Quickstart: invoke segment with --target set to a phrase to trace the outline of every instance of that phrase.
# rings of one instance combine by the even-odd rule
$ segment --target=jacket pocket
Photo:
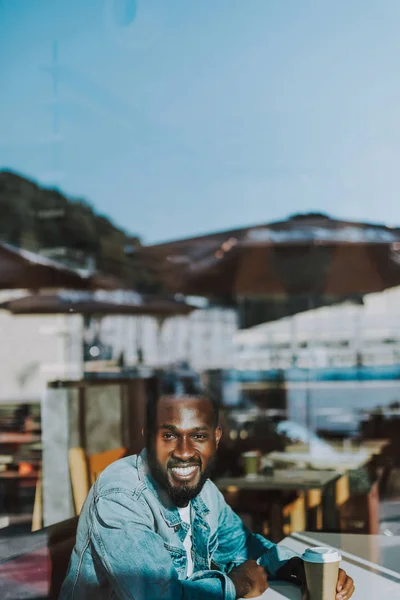
[[[172,546],[167,543],[163,543],[170,556],[175,569],[178,573],[179,579],[183,579],[185,576],[185,572],[187,564],[187,559],[186,550]]]

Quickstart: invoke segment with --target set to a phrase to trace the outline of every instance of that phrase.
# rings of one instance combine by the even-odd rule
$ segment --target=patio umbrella
[[[16,299],[9,300],[0,304],[0,309],[7,310],[14,315],[36,315],[77,314],[101,318],[105,316],[149,316],[157,318],[159,343],[159,353],[161,346],[161,340],[162,326],[166,318],[176,316],[186,316],[198,308],[174,299],[155,296],[141,296],[137,294],[136,301],[130,301],[118,302],[114,300],[98,298],[92,294],[82,292],[66,291],[53,294],[35,294]]]
[[[186,294],[212,297],[257,298],[282,301],[283,311],[289,308],[287,315],[352,296],[359,297],[367,293],[378,292],[400,284],[400,230],[383,226],[334,220],[324,215],[315,215],[300,216],[276,223],[217,234],[194,240],[191,249],[189,240],[170,244],[170,266],[165,268],[165,279],[171,289]],[[155,247],[155,254],[159,256],[164,251],[168,259],[168,245]],[[307,425],[311,424],[310,407],[310,393],[307,389]],[[305,302],[292,302],[297,297],[305,298]]]
[[[338,298],[380,291],[400,284],[400,230],[384,227],[345,223],[324,217],[293,219],[262,228],[249,229],[241,238],[232,243],[227,239],[200,260],[191,261],[186,267],[175,271],[169,280],[172,288],[186,294],[208,296],[220,296],[227,295],[243,297],[259,296],[270,297],[282,297],[298,294]]]
[[[36,294],[10,300],[0,304],[0,309],[5,309],[15,315],[77,314],[99,316],[113,315],[150,316],[161,318],[190,314],[196,307],[175,300],[156,297],[142,297],[136,302],[118,302],[111,300],[103,300],[89,294],[85,295],[72,292],[60,292],[56,294]]]
[[[86,290],[91,289],[115,289],[116,285],[115,279],[107,276],[97,274],[88,276],[84,276],[77,271],[33,252],[27,251],[4,242],[0,242],[0,289],[29,289],[36,290],[42,288],[69,288]]]

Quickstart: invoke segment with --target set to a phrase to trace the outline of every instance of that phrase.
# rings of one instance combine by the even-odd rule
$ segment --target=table
[[[390,445],[390,439],[378,438],[376,439],[365,439],[352,443],[354,448],[364,451],[368,451],[372,456],[382,453],[384,449]],[[332,446],[338,453],[346,452],[345,447],[342,442],[331,442],[330,440],[329,445]]]
[[[8,470],[10,471],[4,471],[0,473],[0,481],[3,480],[36,480],[38,477],[38,473],[37,471],[33,471],[33,472],[25,475],[23,474],[18,473],[18,471],[14,471]]]
[[[27,523],[31,523],[32,519],[32,514],[8,514],[0,516],[0,529],[4,529],[7,527],[18,525],[26,525]],[[2,535],[0,532],[0,550],[2,545],[1,541]],[[0,552],[0,558],[1,556],[1,550]],[[0,560],[1,562],[1,557]]]
[[[226,489],[229,487],[235,487],[248,490],[296,490],[307,491],[311,489],[321,489],[334,482],[343,474],[339,471],[325,470],[289,469],[275,469],[272,475],[258,475],[255,477],[222,477],[217,479],[215,483],[219,489]]]
[[[304,540],[308,540],[312,543],[321,543],[328,546],[339,547],[346,553],[357,556],[359,560],[366,561],[384,569],[388,569],[397,573],[400,580],[400,536],[370,535],[366,535],[342,533],[309,532],[302,534],[292,534]]]
[[[360,442],[361,447],[365,447],[374,451],[381,451],[390,444],[390,439],[386,438],[372,438],[368,439],[362,439]]]
[[[36,443],[41,441],[41,435],[36,434],[28,432],[24,433],[14,432],[0,432],[0,445],[7,444],[17,444],[15,445],[23,444],[27,444]]]
[[[255,477],[229,477],[219,478],[214,482],[220,490],[228,490],[228,488],[234,488],[245,490],[272,491],[277,493],[271,499],[270,509],[271,513],[271,535],[273,539],[281,539],[283,527],[282,508],[282,500],[281,491],[306,491],[314,489],[323,490],[323,528],[330,530],[337,528],[337,514],[335,488],[336,481],[344,474],[339,471],[332,471],[293,469],[276,469],[272,475],[259,475]]]
[[[325,545],[340,549],[342,556],[341,567],[354,579],[356,589],[351,600],[375,600],[379,598],[394,600],[400,597],[400,537],[375,536],[348,534],[325,534],[319,533],[293,533],[279,544],[285,546],[301,555],[308,546]],[[301,596],[300,591],[297,587],[288,583],[278,582],[270,582],[270,588],[258,599],[267,600],[300,600]]]
[[[328,470],[330,469],[335,470],[338,466],[342,471],[358,469],[368,463],[371,458],[371,451],[367,450],[348,452],[339,452],[334,456],[326,455],[326,456],[313,453],[301,452],[274,452],[267,454],[265,458],[274,462],[295,463],[298,465],[302,465],[306,468],[310,468]]]

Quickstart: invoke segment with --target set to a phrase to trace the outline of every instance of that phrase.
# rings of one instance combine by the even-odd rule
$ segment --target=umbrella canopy
[[[175,290],[186,294],[210,296],[232,295],[237,296],[283,296],[302,294],[318,295],[335,298],[380,291],[400,284],[400,231],[385,227],[341,222],[319,215],[301,219],[297,218],[267,226],[248,229],[234,241],[228,232],[229,237],[198,260],[193,260],[185,267],[170,273],[169,284]]]
[[[217,263],[213,261],[208,268],[194,269],[175,283],[182,293],[210,296],[226,295],[247,296],[283,296],[295,294],[315,294],[331,297],[339,297],[380,291],[400,284],[400,266],[393,257],[389,247],[381,245],[341,245],[329,246],[308,247],[293,245],[285,247],[256,247],[239,245],[231,256]]]
[[[97,275],[85,276],[74,270],[54,261],[32,252],[24,250],[0,241],[0,289],[30,289],[51,288],[96,289],[115,289],[116,283],[113,279],[106,276]]]
[[[172,316],[186,315],[197,308],[176,300],[153,297],[142,298],[137,302],[121,302],[99,299],[93,296],[86,296],[70,293],[59,293],[57,294],[37,294],[11,300],[0,304],[0,309],[5,309],[16,315],[76,314],[105,316],[110,315],[153,316],[161,318],[166,318]]]

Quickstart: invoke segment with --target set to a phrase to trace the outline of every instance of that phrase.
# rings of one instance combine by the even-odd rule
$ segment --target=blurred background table
[[[357,450],[350,452],[342,452],[338,455],[333,456],[310,452],[272,452],[267,454],[265,458],[276,463],[284,463],[301,465],[305,468],[322,469],[335,469],[339,467],[342,470],[351,470],[359,468],[368,463],[371,458],[373,453],[367,450]]]
[[[11,444],[13,445],[37,443],[41,441],[41,435],[35,433],[27,432],[0,432],[0,445],[7,444]]]
[[[291,491],[309,492],[315,490],[321,492],[320,497],[322,517],[322,528],[331,530],[339,527],[338,518],[336,484],[344,475],[339,471],[305,470],[299,469],[274,470],[272,475],[259,475],[255,477],[226,477],[216,479],[215,483],[219,489],[231,495],[225,498],[232,505],[232,493],[243,491],[272,492],[268,496],[263,498],[264,508],[265,514],[269,514],[270,531],[271,539],[277,541],[283,538],[285,523],[285,516],[289,516],[289,510],[284,511],[287,505],[284,492]],[[296,504],[290,505],[296,512],[295,518],[297,522],[294,526],[304,529],[306,522],[307,499],[302,494]],[[258,499],[254,503],[254,510],[258,511],[260,503]],[[240,496],[237,501],[238,505],[232,507],[240,509]]]
[[[343,474],[339,471],[333,471],[298,469],[277,469],[270,475],[258,475],[254,477],[226,477],[218,478],[215,482],[218,488],[222,490],[233,487],[241,489],[258,490],[300,490],[305,491],[316,488],[321,489],[334,482]]]

